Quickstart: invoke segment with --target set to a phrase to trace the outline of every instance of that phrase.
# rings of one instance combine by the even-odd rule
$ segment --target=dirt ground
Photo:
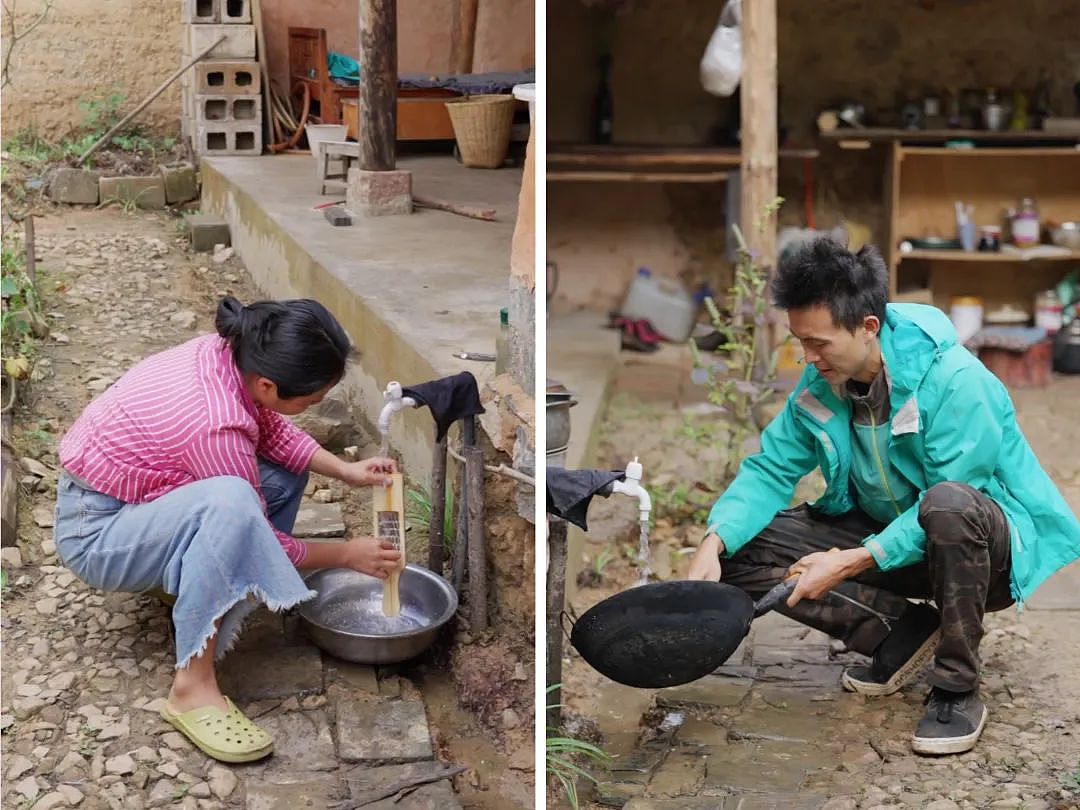
[[[174,740],[176,751],[157,737],[171,730],[152,717],[133,774],[125,770],[127,734],[148,721],[128,704],[153,704],[170,681],[171,651],[164,634],[168,620],[163,607],[142,596],[132,603],[111,601],[75,581],[58,563],[49,528],[55,495],[57,442],[85,404],[140,358],[211,330],[217,301],[227,293],[247,302],[260,298],[238,258],[217,262],[209,255],[190,253],[180,220],[164,214],[63,208],[37,222],[40,287],[51,332],[44,342],[25,401],[16,411],[14,439],[19,454],[44,464],[42,480],[25,479],[19,525],[21,567],[11,566],[5,551],[3,691],[3,750],[19,767],[5,768],[4,807],[23,808],[60,790],[64,801],[84,807],[142,808],[174,803],[187,808],[262,807],[228,773]],[[418,688],[439,757],[470,768],[454,781],[458,799],[465,807],[485,810],[532,806],[532,648],[520,639],[500,638],[495,631],[475,639],[458,632],[452,644],[441,643],[427,656],[391,674]],[[476,694],[477,677],[453,672],[463,660],[495,662],[510,669],[497,691]],[[348,530],[370,534],[370,496],[365,492],[338,490]],[[108,629],[140,634],[120,639],[124,668],[109,665],[117,650],[99,636]],[[65,601],[76,601],[94,614],[86,636],[85,616],[65,609]],[[361,434],[362,456],[376,450]],[[128,698],[112,693],[122,683]],[[313,475],[316,486],[330,484]]]
[[[594,808],[626,805],[627,810],[794,807],[852,810],[859,808],[1074,808],[1080,805],[1080,623],[1080,599],[1074,598],[1079,564],[1074,564],[1066,581],[1054,589],[1054,609],[1009,610],[986,616],[983,691],[991,716],[979,746],[967,755],[928,760],[912,754],[907,744],[927,688],[921,681],[888,698],[868,699],[841,692],[839,670],[859,657],[841,650],[825,636],[775,614],[755,621],[749,639],[718,677],[662,692],[621,687],[601,677],[566,644],[563,697],[573,733],[596,741],[615,758],[611,771],[593,769],[602,786],[586,790]],[[619,394],[605,418],[597,468],[618,470],[638,454],[655,504],[650,563],[657,581],[682,577],[704,532],[704,517],[716,496],[710,475],[719,460],[713,416],[701,408],[682,413]],[[1080,466],[1075,451],[1080,435],[1080,378],[1056,377],[1050,389],[1012,392],[1028,440],[1074,510],[1080,511]],[[623,497],[593,500],[578,594],[571,605],[576,615],[638,581],[636,508]],[[796,500],[813,499],[824,487],[819,474],[803,480]],[[742,747],[757,744],[755,758],[739,767]],[[774,754],[780,764],[771,768],[767,759]],[[808,719],[791,716],[798,707]]]

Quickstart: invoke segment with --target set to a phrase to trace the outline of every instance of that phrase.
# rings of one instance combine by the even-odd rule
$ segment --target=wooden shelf
[[[619,171],[549,170],[545,178],[550,182],[625,182],[684,183],[701,184],[726,182],[730,173],[722,171],[678,172]]]
[[[892,140],[885,195],[890,219],[885,241],[890,274],[891,295],[899,288],[914,286],[931,290],[935,305],[945,308],[954,296],[978,295],[989,310],[1011,305],[1029,309],[1037,293],[1053,286],[1080,258],[1080,251],[1063,252],[1058,255],[1028,255],[1008,250],[992,253],[916,249],[909,253],[899,253],[900,242],[915,235],[954,233],[957,200],[974,207],[976,225],[1000,222],[1003,210],[1027,197],[1033,198],[1044,221],[1069,221],[1080,211],[1080,149],[1057,147],[1028,138],[1028,143],[1009,148],[1003,136],[996,145],[972,149],[952,149],[929,146],[910,146]],[[996,133],[1015,138],[1016,133]]]
[[[1037,131],[999,131],[960,129],[937,129],[917,130],[867,127],[869,128],[846,128],[820,133],[818,138],[828,141],[917,142],[964,140],[1006,143],[1069,142],[1080,142],[1080,135],[1055,132]]]
[[[722,147],[690,147],[647,145],[598,145],[553,143],[548,146],[547,165],[552,168],[569,169],[577,167],[584,169],[598,169],[603,167],[622,170],[656,170],[667,169],[679,171],[689,171],[697,168],[714,170],[724,168],[738,168],[741,164],[741,154],[738,149]],[[780,149],[777,154],[781,160],[792,159],[815,159],[820,153],[815,149]]]
[[[1080,146],[1072,147],[990,147],[956,148],[916,146],[899,145],[898,149],[902,157],[923,155],[936,157],[941,156],[964,158],[981,157],[1033,158],[1041,157],[1080,156]]]
[[[921,250],[917,249],[906,253],[899,253],[899,261],[910,260],[920,260],[962,262],[979,262],[1000,263],[1058,261],[1080,261],[1080,251],[1072,251],[1066,254],[1056,255],[1033,256],[1027,257],[1022,254],[1005,251],[995,252],[968,252],[960,250]]]

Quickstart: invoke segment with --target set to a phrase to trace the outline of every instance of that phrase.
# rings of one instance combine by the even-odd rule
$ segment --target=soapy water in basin
[[[316,618],[320,624],[333,629],[357,634],[391,636],[418,630],[431,624],[431,620],[410,610],[408,605],[402,604],[400,614],[392,617],[384,615],[382,611],[382,594],[377,592],[365,598],[346,596],[329,600],[320,607]]]

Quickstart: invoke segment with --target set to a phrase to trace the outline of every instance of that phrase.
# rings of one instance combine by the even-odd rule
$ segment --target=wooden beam
[[[359,136],[359,168],[368,171],[386,171],[395,169],[396,161],[397,52],[397,19],[396,0],[359,0],[359,59],[361,80],[359,86],[358,111],[360,119]]]
[[[727,181],[728,172],[645,172],[601,171],[567,171],[549,170],[546,176],[548,181],[591,182],[648,182],[671,183],[717,183]]]
[[[742,30],[743,64],[741,83],[741,170],[740,225],[748,244],[758,255],[762,265],[773,269],[776,262],[776,215],[764,217],[763,211],[777,196],[777,0],[754,0],[742,4]]]
[[[457,74],[467,74],[472,72],[474,61],[476,26],[479,0],[454,0],[452,11],[453,16],[451,38],[451,71]]]

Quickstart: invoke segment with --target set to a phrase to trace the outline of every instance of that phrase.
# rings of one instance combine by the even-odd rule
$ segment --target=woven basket
[[[509,95],[476,95],[445,102],[463,163],[468,167],[497,168],[504,162],[509,146],[516,99]]]

